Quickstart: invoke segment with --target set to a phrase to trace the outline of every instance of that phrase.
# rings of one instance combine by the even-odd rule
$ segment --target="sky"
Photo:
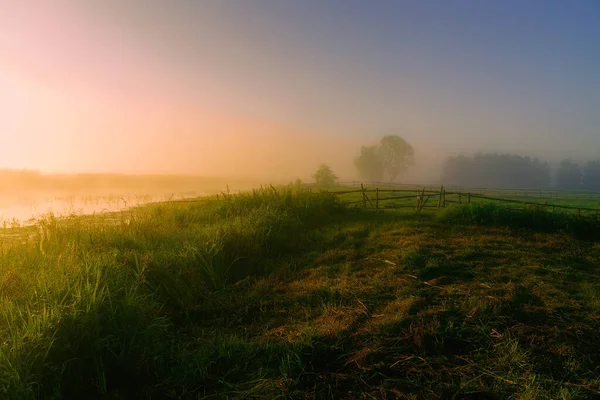
[[[328,162],[341,177],[355,177],[352,161],[362,145],[375,143],[383,134],[398,134],[414,146],[417,163],[407,179],[434,179],[445,156],[483,151],[515,152],[555,161],[564,158],[583,160],[600,156],[600,1],[509,0],[497,1],[236,0],[22,1],[0,0],[0,167],[37,169],[46,172],[186,173],[234,176],[268,176],[275,179],[306,178],[322,162]]]

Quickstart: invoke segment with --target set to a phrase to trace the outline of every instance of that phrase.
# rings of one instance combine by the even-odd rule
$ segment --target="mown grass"
[[[0,273],[0,396],[17,399],[56,398],[190,398],[520,398],[586,399],[600,396],[600,244],[577,229],[548,229],[547,216],[514,216],[492,208],[458,207],[437,215],[407,212],[346,209],[329,193],[268,189],[202,201],[158,204],[106,217],[82,217],[66,221],[47,218],[24,244],[14,242],[3,250]]]

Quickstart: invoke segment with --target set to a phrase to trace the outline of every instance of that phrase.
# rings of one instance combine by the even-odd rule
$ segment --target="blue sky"
[[[248,2],[244,20],[252,37],[261,44],[257,63],[267,63],[263,71],[290,72],[291,77],[284,73],[277,82],[269,72],[264,78],[266,85],[287,89],[294,76],[307,89],[292,108],[297,110],[307,106],[307,113],[313,112],[303,100],[325,98],[343,106],[332,106],[332,114],[319,116],[324,121],[356,124],[362,128],[402,128],[397,115],[413,109],[427,118],[455,121],[457,129],[461,124],[469,130],[470,120],[504,125],[506,136],[512,136],[511,127],[522,134],[531,126],[531,134],[541,139],[564,135],[584,137],[599,136],[600,76],[600,2],[516,1],[399,1],[287,2]],[[439,127],[437,135],[444,136],[443,128]],[[274,89],[276,97],[287,97]]]

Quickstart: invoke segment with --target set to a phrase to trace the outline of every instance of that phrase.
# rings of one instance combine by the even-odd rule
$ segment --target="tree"
[[[471,157],[463,156],[449,157],[444,164],[442,182],[446,185],[469,187],[486,187],[536,189],[547,188],[550,184],[550,174],[548,165],[535,158],[525,157],[511,154],[479,153]]]
[[[394,181],[399,174],[404,171],[410,166],[414,165],[414,148],[399,136],[384,136],[380,141],[378,146],[362,146],[360,155],[354,160],[354,164],[358,171],[360,177],[369,181],[381,181],[386,174],[390,181]]]
[[[582,172],[580,166],[572,161],[567,159],[562,161],[558,169],[556,179],[557,187],[561,189],[570,190],[576,190],[581,188]]]
[[[547,188],[551,186],[551,177],[550,168],[546,162],[542,162],[536,158],[535,158],[531,164],[532,168],[532,175],[527,177],[531,180],[532,188],[541,188],[539,189]]]
[[[586,165],[583,172],[583,176],[582,187],[587,190],[600,190],[600,160],[595,160],[593,161],[589,161]]]
[[[313,176],[316,182],[316,186],[322,189],[332,187],[335,183],[338,178],[332,171],[330,167],[326,164],[321,164],[317,171]]]
[[[379,155],[377,146],[362,146],[360,155],[354,160],[354,164],[358,171],[360,178],[364,179],[370,182],[382,181],[384,170],[382,161]]]
[[[410,166],[414,165],[414,148],[402,138],[398,136],[389,135],[382,138],[378,148],[378,153],[382,163],[384,171],[387,172],[390,182],[394,181],[399,174],[404,171]]]
[[[450,185],[468,187],[475,187],[476,185],[477,177],[473,175],[477,172],[477,168],[473,168],[475,162],[473,158],[462,155],[458,156],[448,157],[443,165],[442,176],[442,182],[446,185]]]

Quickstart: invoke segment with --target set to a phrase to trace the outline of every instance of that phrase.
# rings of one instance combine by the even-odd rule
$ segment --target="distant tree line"
[[[545,188],[550,186],[551,180],[550,170],[547,164],[542,162],[536,158],[525,157],[516,155],[488,153],[489,154],[476,154],[470,157],[464,156],[451,157],[447,159],[443,169],[442,180],[444,184],[455,186],[476,187],[525,188]]]
[[[556,176],[556,186],[559,188],[569,190],[600,190],[600,160],[595,160],[589,161],[583,166],[580,165],[571,160],[563,160],[558,168]]]
[[[553,176],[547,163],[535,158],[510,154],[484,153],[479,153],[472,156],[462,156],[449,157],[444,164],[442,175],[442,183],[451,186],[474,187],[488,187],[526,189],[544,189],[553,187],[568,190],[600,190],[600,160],[590,161],[583,167],[570,160],[563,160]]]

